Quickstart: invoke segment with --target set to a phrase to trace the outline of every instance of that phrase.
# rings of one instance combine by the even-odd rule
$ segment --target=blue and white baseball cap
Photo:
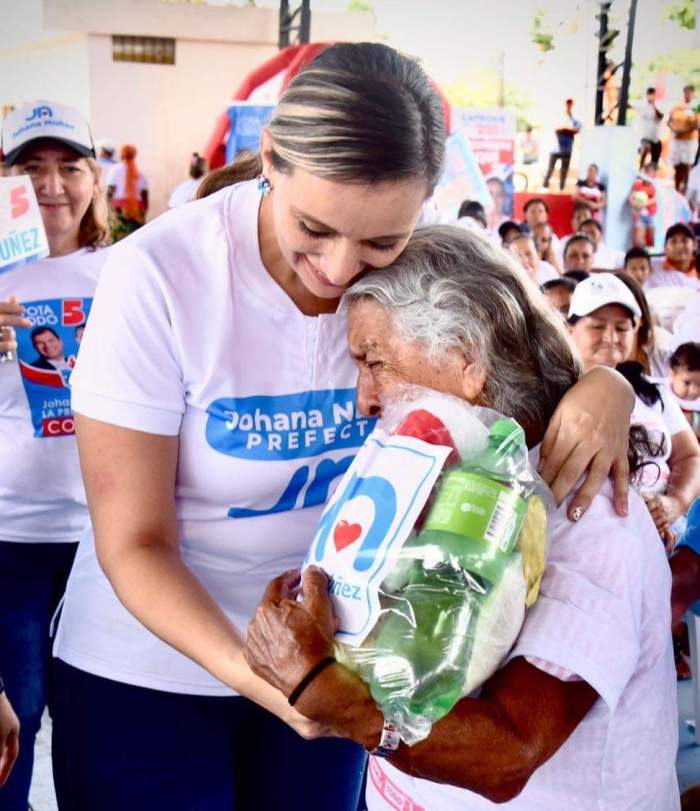
[[[17,160],[20,154],[31,142],[41,139],[53,139],[65,144],[84,157],[95,157],[95,149],[87,120],[77,109],[55,102],[38,100],[22,106],[8,113],[4,118],[2,126],[1,147],[5,166],[12,166]]]
[[[632,292],[621,280],[611,273],[594,273],[586,279],[578,283],[572,296],[569,311],[569,319],[573,316],[584,317],[598,309],[611,304],[617,304],[629,310],[633,319],[640,318],[642,314],[639,306]]]

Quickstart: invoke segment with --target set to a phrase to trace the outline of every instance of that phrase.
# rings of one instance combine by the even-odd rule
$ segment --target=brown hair
[[[317,176],[338,181],[372,183],[418,178],[426,180],[428,196],[433,191],[441,175],[445,154],[446,131],[442,104],[427,75],[417,62],[382,44],[366,43],[338,43],[326,48],[300,71],[285,90],[272,114],[267,128],[272,142],[272,160],[276,169],[284,173],[299,168]],[[236,162],[214,177],[197,196],[204,196],[226,185],[242,181],[243,166]],[[252,171],[252,161],[245,165],[254,177],[262,170]]]
[[[82,219],[79,228],[78,241],[81,248],[87,247],[94,250],[112,243],[112,214],[100,176],[100,166],[94,158],[86,158],[87,162],[95,180],[95,187],[90,205]]]
[[[228,186],[254,179],[262,173],[262,161],[259,153],[246,150],[242,150],[236,157],[233,162],[208,173],[201,182],[196,193],[196,199],[204,198]]]
[[[650,354],[655,348],[655,339],[653,319],[646,296],[642,288],[636,280],[623,272],[613,274],[627,286],[632,293],[642,313],[637,334],[637,347],[636,360],[642,367],[645,374],[651,374]]]

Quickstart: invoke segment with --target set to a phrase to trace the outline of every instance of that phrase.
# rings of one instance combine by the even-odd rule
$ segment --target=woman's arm
[[[691,430],[684,430],[672,435],[672,448],[669,460],[670,475],[666,493],[651,499],[646,503],[659,531],[664,530],[672,525],[678,517],[685,514],[695,499],[700,496],[700,446]]]
[[[141,190],[141,200],[143,208],[144,214],[146,214],[148,210],[149,204],[149,193],[147,189]]]
[[[561,747],[595,702],[597,694],[585,681],[563,682],[535,668],[520,657],[515,659],[494,675],[483,687],[479,699],[462,699],[447,717],[434,724],[428,739],[412,747],[402,745],[390,761],[394,766],[415,776],[466,788],[497,802],[507,801],[521,792],[531,775]],[[332,651],[335,624],[327,577],[313,566],[304,573],[302,603],[294,599],[298,575],[290,572],[271,582],[249,628],[246,656],[253,669],[288,696],[308,672]],[[370,750],[377,747],[384,719],[364,683],[342,665],[336,664],[322,671],[303,691],[296,704],[300,712],[333,729],[337,735],[353,739]]]
[[[274,713],[306,736],[312,737],[320,732],[318,726],[309,722],[292,709],[281,694],[251,672],[243,657],[243,637],[180,557],[174,491],[179,442],[177,437],[156,435],[115,426],[76,414],[76,429],[81,465],[95,536],[96,550],[99,562],[120,600],[133,615],[162,640],[197,662],[221,681]]]
[[[541,449],[540,473],[552,490],[557,503],[562,503],[572,492],[579,479],[587,473],[585,480],[571,500],[567,512],[570,519],[579,520],[610,474],[613,479],[613,501],[616,512],[622,516],[626,515],[629,483],[629,466],[627,457],[630,419],[635,401],[634,391],[628,382],[614,370],[596,366],[583,376],[579,382],[567,392],[556,410],[545,434]]]

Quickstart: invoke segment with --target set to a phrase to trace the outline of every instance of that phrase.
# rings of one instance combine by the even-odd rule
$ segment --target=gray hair
[[[432,226],[417,229],[400,257],[390,267],[369,272],[350,287],[344,298],[344,306],[349,307],[361,300],[372,299],[387,309],[394,328],[404,341],[420,343],[432,365],[438,365],[447,352],[461,350],[487,376],[480,403],[519,421],[523,426],[541,436],[561,398],[580,376],[581,366],[562,319],[552,308],[522,268],[504,250],[493,245],[483,236],[453,226]]]

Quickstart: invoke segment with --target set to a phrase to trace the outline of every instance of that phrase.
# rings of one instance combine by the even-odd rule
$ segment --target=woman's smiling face
[[[50,242],[55,238],[74,236],[77,244],[80,224],[90,205],[97,187],[97,178],[86,158],[82,157],[69,147],[55,140],[38,140],[23,152],[15,168],[18,173],[30,175],[38,201],[46,231]]]
[[[633,348],[636,332],[633,319],[627,308],[617,304],[611,304],[599,308],[588,315],[582,317],[570,328],[572,336],[579,350],[586,371],[597,365],[613,368],[629,358]]]
[[[370,184],[333,181],[319,177],[299,168],[284,173],[266,166],[266,173],[273,190],[270,196],[276,238],[283,256],[303,284],[314,296],[324,299],[338,299],[357,276],[364,271],[390,265],[401,253],[415,227],[428,192],[426,180],[418,178]]]

